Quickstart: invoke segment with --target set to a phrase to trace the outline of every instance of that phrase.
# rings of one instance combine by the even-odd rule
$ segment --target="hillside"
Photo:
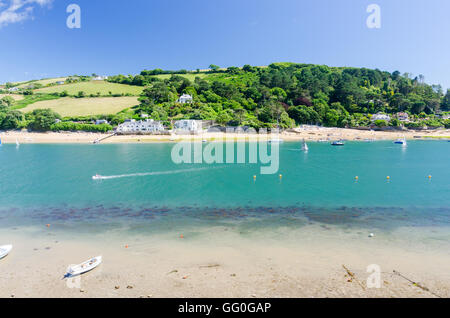
[[[373,69],[290,63],[275,63],[265,67],[246,65],[242,68],[232,67],[225,69],[212,65],[209,71],[183,71],[145,70],[134,76],[110,76],[107,81],[93,81],[91,76],[74,76],[67,78],[65,84],[55,86],[53,78],[39,84],[48,86],[32,90],[28,88],[20,89],[14,97],[22,95],[21,101],[6,97],[0,100],[0,129],[29,127],[36,116],[68,117],[72,120],[89,124],[89,119],[75,117],[106,115],[114,126],[128,118],[140,119],[141,114],[149,114],[152,119],[161,121],[170,128],[171,121],[181,119],[210,120],[224,126],[246,125],[257,129],[278,127],[287,128],[302,124],[311,124],[332,127],[383,127],[420,129],[424,127],[433,128],[450,127],[448,116],[450,109],[450,89],[445,93],[440,85],[428,85],[421,75],[415,77],[396,71],[392,73]],[[192,95],[192,103],[181,104],[177,101],[182,94]],[[50,112],[40,112],[39,109],[50,109]],[[380,113],[388,116],[372,117]],[[39,81],[30,81],[25,84],[35,83]]]
[[[22,88],[27,88],[27,86],[34,85],[40,85],[45,86],[50,84],[54,84],[61,81],[63,82],[68,78],[66,77],[61,77],[59,78],[55,78],[45,79],[33,81],[26,82],[22,83],[17,83],[19,84],[15,87]]]
[[[172,119],[184,118],[193,119],[214,120],[221,125],[247,125],[257,128],[279,126],[286,128],[299,124],[316,124],[333,127],[349,127],[370,126],[372,114],[381,113],[391,114],[393,118],[399,112],[407,112],[413,121],[429,118],[427,125],[442,126],[446,123],[434,121],[436,113],[450,110],[450,90],[445,94],[440,85],[427,85],[422,76],[413,77],[409,74],[396,71],[392,73],[372,69],[289,63],[276,63],[265,67],[254,67],[247,65],[242,68],[230,67],[224,70],[216,67],[207,72],[174,72],[159,70],[145,70],[133,77],[120,75],[112,77],[108,80],[119,83],[146,87],[141,98],[141,106],[135,110],[136,114],[143,112],[150,114],[153,118],[168,122]],[[195,103],[185,105],[176,103],[178,97],[184,93],[192,95]],[[378,126],[401,126],[397,119],[390,122],[377,121]]]
[[[135,86],[120,84],[113,83],[102,81],[88,81],[84,82],[80,82],[68,84],[54,86],[42,88],[33,91],[36,93],[45,93],[49,94],[54,93],[61,93],[65,91],[70,95],[77,95],[81,90],[87,95],[96,95],[98,94],[102,96],[112,94],[110,95],[121,94],[128,94],[134,96],[138,96],[143,92],[143,88]]]

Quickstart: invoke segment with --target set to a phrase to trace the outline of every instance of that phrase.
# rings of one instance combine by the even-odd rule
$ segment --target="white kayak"
[[[12,245],[7,245],[3,246],[0,246],[0,259],[4,258],[5,257],[10,253],[12,249]]]
[[[99,266],[102,262],[102,256],[98,256],[91,259],[81,264],[69,267],[68,271],[66,275],[68,277],[80,275],[84,273],[88,272],[94,269]]]

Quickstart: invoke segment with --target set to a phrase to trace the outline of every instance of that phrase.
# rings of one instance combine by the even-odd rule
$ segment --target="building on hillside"
[[[144,119],[149,118],[149,115],[144,113],[143,113],[139,116]]]
[[[106,120],[101,119],[103,120],[96,120],[95,124],[98,125],[104,124],[108,124],[108,121]]]
[[[194,120],[178,120],[180,121],[176,121],[174,125],[175,130],[185,132],[197,132],[201,131],[202,127],[202,121]]]
[[[193,98],[192,96],[187,94],[183,94],[178,100],[178,102],[183,104],[186,103],[191,103],[193,102]]]
[[[92,79],[92,80],[97,81],[103,81],[108,79],[108,76],[97,76],[93,78]]]
[[[58,85],[62,85],[66,82],[62,81],[57,81],[56,84]]]
[[[445,120],[446,120],[450,119],[450,114],[444,114],[446,115],[442,115],[442,119]]]
[[[122,124],[117,127],[116,132],[119,133],[154,133],[166,131],[163,125],[160,121],[155,121],[152,119],[148,119],[144,121],[137,121],[133,119],[131,120],[127,120]]]
[[[381,120],[384,120],[388,122],[392,119],[391,118],[389,115],[383,114],[376,114],[374,115],[373,115],[371,119],[373,123],[373,121]]]
[[[13,88],[9,88],[8,91],[11,92],[15,92],[19,91],[19,88],[15,87],[11,87]]]
[[[409,121],[409,115],[407,113],[403,112],[399,112],[398,114],[397,112],[397,119],[400,121]]]

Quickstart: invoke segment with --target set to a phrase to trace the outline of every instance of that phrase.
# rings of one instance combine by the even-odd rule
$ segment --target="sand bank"
[[[0,231],[0,241],[14,242],[14,250],[8,257],[0,261],[0,297],[206,297],[423,297],[434,297],[433,293],[443,297],[450,297],[450,277],[448,270],[450,255],[436,246],[423,248],[414,238],[408,238],[408,243],[397,241],[412,229],[405,229],[386,235],[378,235],[369,239],[366,232],[325,229],[317,224],[299,231],[280,229],[272,233],[253,233],[249,236],[244,236],[237,231],[219,227],[211,228],[192,237],[187,232],[182,239],[179,233],[167,233],[162,236],[129,235],[113,233],[93,234],[87,237],[63,234],[52,228],[33,229],[19,228]],[[62,278],[69,264],[79,263],[89,258],[102,254],[104,261],[100,267],[81,277],[80,285],[75,287],[76,281],[68,282]],[[378,264],[381,270],[381,288],[367,288],[367,267],[371,264]],[[429,288],[432,294],[393,274],[393,269]],[[355,278],[350,277],[342,265],[344,265],[355,274]],[[449,235],[447,230],[439,235]]]

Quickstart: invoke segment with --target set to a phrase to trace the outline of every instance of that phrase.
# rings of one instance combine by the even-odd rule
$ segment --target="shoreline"
[[[392,237],[398,237],[410,232],[411,228],[400,229],[389,236],[379,235],[369,239],[366,232],[341,230],[334,228],[325,229],[316,224],[302,231],[281,228],[268,232],[255,232],[249,236],[244,236],[237,231],[221,227],[216,227],[194,234],[171,231],[162,236],[145,236],[114,231],[80,236],[75,233],[61,233],[56,223],[51,228],[39,227],[31,229],[26,227],[1,231],[0,240],[15,244],[11,254],[0,261],[1,270],[0,275],[0,298],[21,297],[65,297],[86,298],[107,297],[148,298],[183,297],[241,298],[356,297],[434,297],[432,293],[421,289],[395,274],[394,270],[419,283],[441,297],[450,297],[450,277],[446,271],[450,256],[439,248],[417,248],[417,238],[406,249],[401,241],[392,241]],[[93,271],[81,276],[80,286],[75,286],[76,281],[61,280],[68,265],[78,263],[97,255],[103,255],[103,263]],[[367,267],[372,264],[379,265],[381,270],[381,288],[367,288]],[[355,274],[355,278],[349,277],[343,265]],[[431,232],[432,228],[424,228],[423,232]]]
[[[309,142],[322,141],[330,141],[342,139],[350,141],[362,141],[369,139],[374,141],[387,140],[393,140],[404,137],[409,140],[418,139],[424,140],[432,139],[430,140],[439,139],[450,140],[450,129],[446,129],[429,131],[402,131],[398,132],[384,131],[371,131],[341,128],[328,128],[319,127],[307,129],[298,128],[289,132],[283,132],[277,135],[273,134],[285,141],[300,141],[304,139]],[[93,144],[96,140],[107,137],[109,134],[83,132],[49,132],[43,133],[19,131],[8,131],[0,133],[0,137],[3,144],[15,144],[16,140],[22,144]],[[203,140],[209,141],[242,140],[258,137],[263,140],[269,140],[271,135],[258,135],[242,133],[225,133],[209,132],[204,134],[194,135],[115,135],[101,142],[101,144],[144,143],[172,143],[184,140],[202,141]]]

